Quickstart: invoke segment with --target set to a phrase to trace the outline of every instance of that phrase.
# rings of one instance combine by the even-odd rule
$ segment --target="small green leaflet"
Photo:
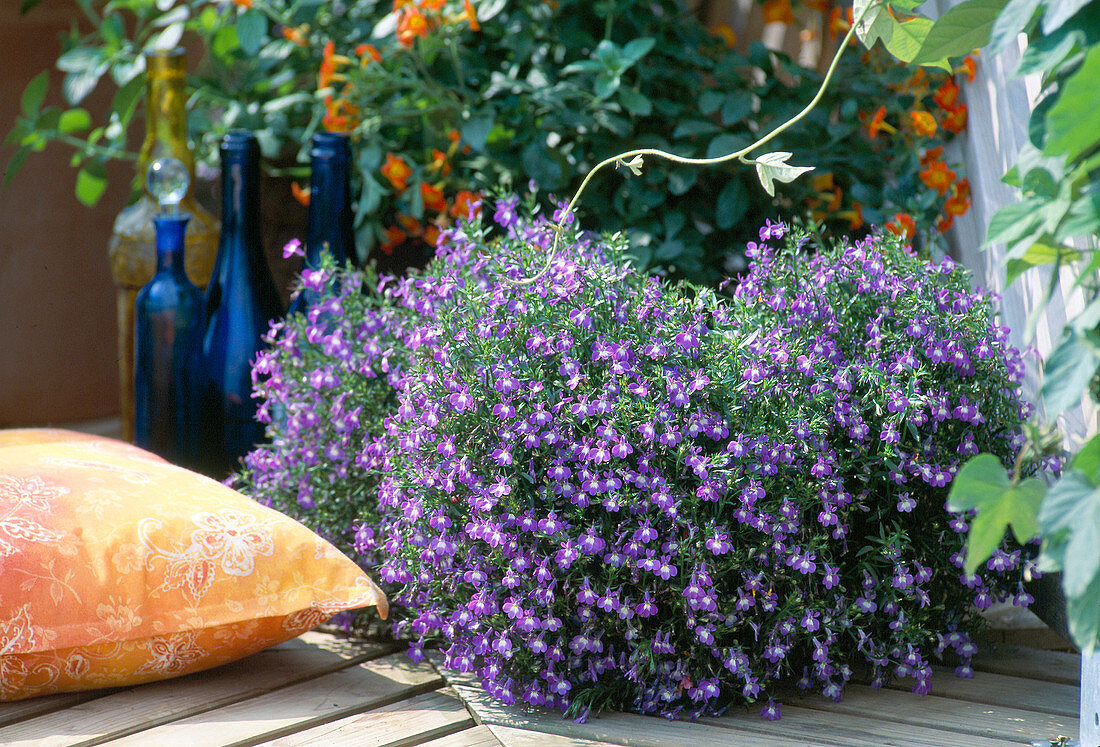
[[[977,509],[978,513],[972,520],[967,540],[966,573],[973,573],[1000,545],[1007,527],[1011,527],[1017,540],[1023,544],[1037,534],[1039,528],[1036,516],[1046,490],[1045,484],[1037,478],[1030,478],[1014,485],[1008,480],[1005,468],[993,454],[981,454],[966,463],[953,480],[949,496],[948,506],[953,512]]]
[[[755,159],[756,169],[762,186],[770,196],[774,196],[774,181],[788,183],[793,181],[802,174],[813,170],[814,167],[793,166],[785,163],[793,154],[789,152],[771,152],[762,155]]]

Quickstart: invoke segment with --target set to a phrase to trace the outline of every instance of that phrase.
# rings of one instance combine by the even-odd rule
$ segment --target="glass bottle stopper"
[[[177,214],[179,203],[187,193],[190,179],[187,168],[181,160],[172,157],[154,159],[148,170],[146,177],[146,182],[149,192],[157,199],[162,213],[169,215]]]

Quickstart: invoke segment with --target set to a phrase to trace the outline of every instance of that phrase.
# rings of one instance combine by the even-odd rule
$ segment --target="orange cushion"
[[[299,523],[208,478],[174,466],[156,456],[123,442],[57,430],[0,430],[0,700],[15,700],[49,693],[132,684],[186,674],[232,661],[303,633],[339,611],[375,605],[383,618],[387,612],[387,598],[351,560]]]

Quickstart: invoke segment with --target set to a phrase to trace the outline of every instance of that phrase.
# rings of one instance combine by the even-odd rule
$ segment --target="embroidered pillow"
[[[340,611],[374,605],[385,618],[387,598],[353,562],[301,524],[210,479],[172,465],[148,452],[118,441],[56,430],[0,430],[0,700],[15,700],[49,693],[128,685],[190,673],[229,662],[301,634]]]

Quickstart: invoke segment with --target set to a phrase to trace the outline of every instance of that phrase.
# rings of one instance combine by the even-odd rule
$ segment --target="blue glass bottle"
[[[311,142],[310,198],[307,223],[304,267],[312,269],[318,268],[323,253],[329,253],[341,267],[351,258],[356,258],[354,227],[354,211],[350,191],[351,157],[350,140],[342,133],[320,132],[314,135]],[[317,293],[304,289],[291,304],[291,313],[306,311],[316,300]]]
[[[262,338],[267,333],[271,320],[281,316],[279,298],[267,267],[262,241],[260,219],[260,155],[257,138],[250,132],[232,129],[221,142],[222,223],[217,257],[205,300],[207,327],[202,347],[203,364],[202,443],[200,447],[203,471],[214,477],[222,477],[238,467],[240,458],[264,438],[264,426],[256,420],[257,401],[252,397],[251,363],[264,344]]]
[[[188,214],[161,214],[154,216],[157,268],[153,278],[137,295],[135,303],[135,444],[182,466],[195,467],[199,404],[197,379],[201,366],[201,347],[204,324],[203,294],[188,278],[184,269],[185,230],[189,220]]]

